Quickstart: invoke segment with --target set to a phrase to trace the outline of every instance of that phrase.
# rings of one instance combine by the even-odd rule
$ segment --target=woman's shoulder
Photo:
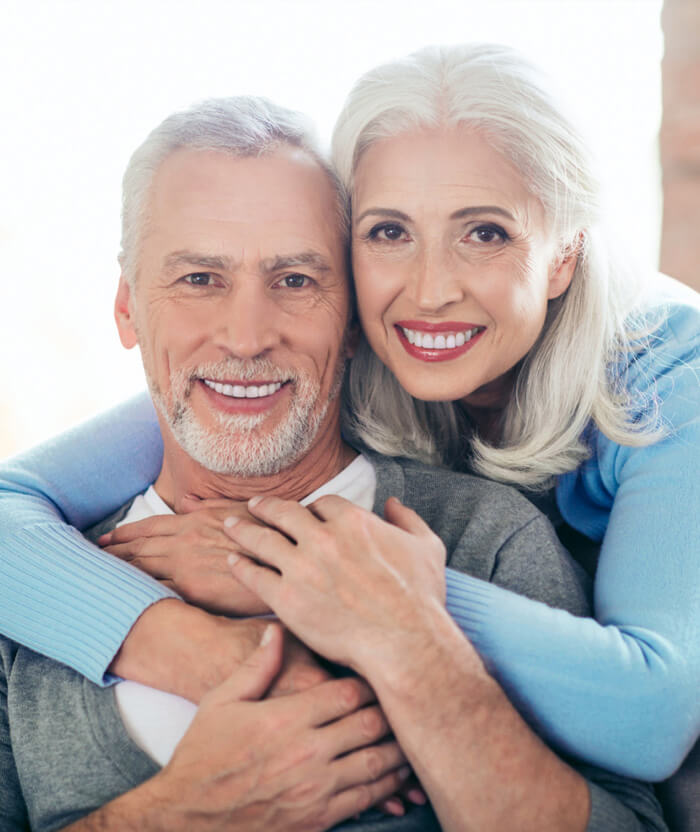
[[[648,395],[656,402],[674,393],[683,395],[687,386],[697,386],[700,372],[700,294],[667,276],[659,275],[652,287],[648,289],[628,320],[629,348],[618,367],[626,388],[636,397]]]

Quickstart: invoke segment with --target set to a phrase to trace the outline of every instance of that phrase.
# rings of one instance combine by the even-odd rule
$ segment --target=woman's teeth
[[[269,396],[278,391],[282,387],[282,382],[277,382],[259,385],[235,385],[225,384],[206,379],[203,379],[205,385],[218,393],[235,398],[259,398]]]
[[[430,349],[452,349],[463,346],[467,342],[475,335],[483,329],[479,327],[456,332],[435,334],[400,327],[409,343],[421,348]]]

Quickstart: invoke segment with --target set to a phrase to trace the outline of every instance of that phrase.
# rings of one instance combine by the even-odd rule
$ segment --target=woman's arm
[[[0,466],[0,633],[73,667],[96,683],[103,683],[107,668],[135,621],[152,603],[174,594],[145,574],[100,551],[63,521],[83,529],[110,513],[154,481],[161,466],[162,446],[155,413],[148,397],[144,394],[69,432]]]
[[[650,348],[631,367],[630,383],[658,399],[669,434],[663,441],[643,448],[622,447],[598,435],[593,458],[581,469],[560,479],[557,497],[562,514],[570,524],[602,544],[595,584],[595,620],[573,618],[469,577],[448,572],[447,607],[517,705],[552,744],[605,768],[644,780],[660,780],[670,776],[693,745],[700,730],[700,402],[700,315],[687,307],[676,311]]]

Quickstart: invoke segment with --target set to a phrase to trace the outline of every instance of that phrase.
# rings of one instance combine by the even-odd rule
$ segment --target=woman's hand
[[[233,615],[255,615],[270,612],[269,607],[232,575],[226,559],[239,549],[224,531],[223,520],[232,515],[248,517],[251,522],[255,522],[243,502],[216,499],[192,502],[182,505],[190,513],[171,515],[160,515],[124,525],[98,539],[98,543],[108,552],[134,565],[176,591],[185,600],[215,613]]]
[[[385,506],[385,521],[337,496],[325,496],[306,509],[297,503],[271,497],[249,500],[249,512],[269,526],[260,526],[239,515],[229,517],[223,525],[240,550],[228,556],[234,576],[255,595],[260,597],[302,641],[323,656],[351,667],[366,677],[368,664],[406,659],[402,653],[429,641],[431,616],[445,605],[445,547],[416,513],[391,498]]]

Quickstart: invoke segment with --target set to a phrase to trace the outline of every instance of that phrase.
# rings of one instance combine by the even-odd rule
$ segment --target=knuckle
[[[360,704],[360,691],[358,683],[354,680],[350,679],[339,681],[338,688],[338,693],[337,693],[339,705],[350,710],[355,710]]]
[[[373,739],[382,736],[386,729],[386,724],[381,712],[378,708],[366,708],[362,713],[361,722],[363,735],[369,739]]]
[[[364,759],[364,763],[368,774],[371,780],[375,780],[382,774],[382,759],[379,751],[375,748],[368,748],[363,751]]]

